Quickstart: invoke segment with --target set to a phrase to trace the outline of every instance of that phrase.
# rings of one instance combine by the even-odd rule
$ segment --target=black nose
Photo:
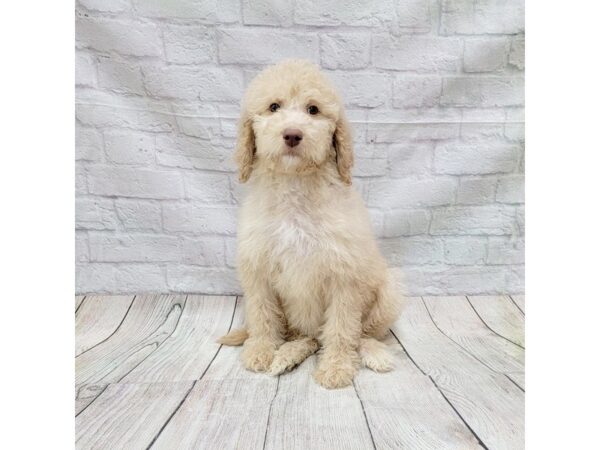
[[[302,139],[303,135],[301,131],[297,129],[288,128],[283,131],[283,138],[285,141],[287,146],[294,147],[298,145]]]

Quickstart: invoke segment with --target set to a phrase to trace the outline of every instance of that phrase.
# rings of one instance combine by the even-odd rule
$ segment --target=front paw
[[[263,372],[269,370],[270,367],[273,360],[276,348],[275,345],[262,341],[253,341],[249,339],[249,340],[245,342],[242,351],[241,356],[244,367],[249,370],[256,372]]]
[[[354,377],[357,371],[357,367],[353,363],[351,358],[340,360],[334,362],[330,361],[322,361],[318,366],[313,376],[317,383],[328,389],[332,389],[345,387],[351,385]]]

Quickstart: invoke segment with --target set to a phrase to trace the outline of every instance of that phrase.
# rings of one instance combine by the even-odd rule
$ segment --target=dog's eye
[[[310,115],[314,115],[318,114],[319,110],[317,106],[311,105],[309,106],[308,106],[307,110]]]
[[[280,107],[281,106],[277,103],[273,103],[269,106],[269,110],[272,112],[276,112]]]

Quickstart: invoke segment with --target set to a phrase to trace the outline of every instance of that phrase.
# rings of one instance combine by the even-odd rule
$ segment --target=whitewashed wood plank
[[[123,323],[109,339],[82,353],[76,359],[76,384],[79,389],[83,385],[99,385],[117,382],[144,360],[151,353],[173,332],[176,327],[185,303],[185,296],[161,295],[150,295],[146,296],[136,296]]]
[[[424,301],[433,321],[441,330],[446,335],[461,346],[468,352],[493,370],[500,373],[515,372],[524,372],[524,349],[502,338],[493,332],[484,324],[470,305],[466,297],[459,297],[424,297]]]
[[[493,331],[506,339],[523,347],[525,346],[524,329],[524,317],[521,312],[508,296],[469,296],[467,299],[485,324]]]
[[[394,325],[393,330],[410,356],[421,369],[432,378],[436,385],[487,448],[512,450],[524,447],[524,393],[505,376],[492,371],[440,332],[432,322],[422,299],[413,298],[407,300],[407,305],[398,322]]]
[[[510,296],[514,303],[515,303],[524,315],[525,312],[525,295],[512,295]]]
[[[314,354],[291,372],[280,376],[278,389],[272,404],[265,444],[265,449],[329,449],[338,448],[359,450],[373,448],[369,428],[359,399],[353,386],[341,389],[328,390],[318,385],[311,376],[317,365],[317,358]]]
[[[83,301],[85,297],[86,296],[80,295],[76,295],[75,298],[75,311],[77,314],[77,311]]]
[[[525,388],[525,373],[523,372],[517,372],[513,373],[510,373],[506,374],[512,381],[524,390]]]
[[[175,414],[155,440],[152,449],[173,449],[176,442],[178,448],[211,449],[254,449],[263,447],[271,403],[277,389],[277,379],[264,374],[253,373],[244,369],[240,360],[240,347],[227,347],[223,346],[203,378],[196,382],[189,395]],[[238,301],[233,324],[233,328],[243,326],[243,301]]]
[[[76,418],[76,449],[145,449],[151,442],[153,438],[177,407],[190,389],[192,381],[175,383],[143,383],[131,384],[121,383],[109,385],[103,393],[87,408]],[[171,448],[181,448],[173,440]]]
[[[471,449],[482,448],[475,437],[444,398],[430,379],[420,371],[397,343],[389,345],[395,354],[394,360],[395,366],[393,371],[381,374],[366,370],[361,370],[355,380],[356,388],[371,427],[373,439],[378,449],[455,449]]]
[[[114,333],[124,318],[133,300],[134,296],[88,296],[78,311],[75,322],[76,344],[75,354],[78,355],[106,339],[113,333]]]
[[[179,381],[199,379],[209,365],[220,346],[216,341],[221,336],[226,334],[231,324],[236,300],[234,296],[226,297],[189,295],[177,327],[173,334],[162,343],[158,349],[154,352],[124,378],[121,382],[130,382]]]

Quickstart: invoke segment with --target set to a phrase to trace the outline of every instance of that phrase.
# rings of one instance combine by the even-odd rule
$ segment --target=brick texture
[[[78,293],[168,292],[240,293],[235,270],[237,211],[246,189],[238,183],[232,160],[239,104],[245,86],[260,69],[287,57],[309,58],[320,65],[342,94],[353,126],[356,157],[354,184],[365,200],[380,247],[392,267],[403,271],[407,293],[414,295],[522,293],[524,286],[524,0],[306,0],[76,0],[76,186],[76,289]]]

